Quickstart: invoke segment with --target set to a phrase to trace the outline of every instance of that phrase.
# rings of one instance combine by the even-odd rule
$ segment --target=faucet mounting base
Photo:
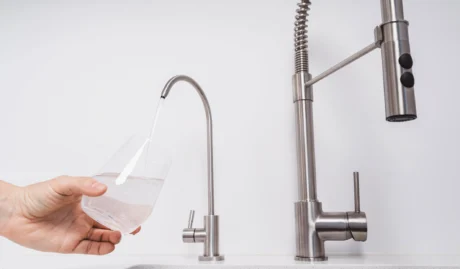
[[[223,255],[218,255],[220,256],[199,256],[199,261],[223,261],[225,259]]]
[[[302,257],[296,256],[295,259],[297,261],[308,261],[312,262],[319,261],[326,261],[329,259],[326,257],[316,257],[312,258],[306,257]]]

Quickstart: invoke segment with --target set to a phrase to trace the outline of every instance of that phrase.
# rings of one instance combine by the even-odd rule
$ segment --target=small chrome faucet
[[[188,227],[184,229],[182,234],[183,242],[188,243],[204,243],[204,254],[198,257],[200,261],[220,261],[224,260],[224,256],[219,253],[219,216],[214,214],[215,213],[214,204],[214,181],[213,158],[213,127],[211,109],[205,93],[196,81],[189,77],[184,75],[179,75],[170,79],[166,84],[161,94],[161,98],[166,98],[174,84],[180,81],[185,81],[192,85],[200,96],[203,103],[206,114],[207,124],[207,167],[208,171],[207,175],[208,191],[208,215],[204,216],[204,228],[193,228],[194,210],[191,210],[189,218]]]
[[[307,261],[322,261],[327,259],[324,247],[324,242],[330,240],[347,240],[352,238],[357,241],[367,241],[367,223],[366,214],[360,210],[359,187],[359,173],[354,171],[355,208],[354,212],[323,212],[321,202],[317,199],[316,180],[316,169],[314,139],[313,108],[313,89],[312,85],[376,49],[381,47],[386,115],[386,120],[390,122],[401,122],[417,119],[414,89],[414,77],[412,73],[413,60],[410,51],[408,28],[408,23],[404,18],[402,0],[381,0],[382,25],[375,27],[374,33],[375,39],[371,44],[320,74],[313,78],[309,72],[307,18],[310,7],[310,0],[301,0],[297,12],[295,30],[295,73],[293,77],[293,83],[296,125],[299,201],[295,203],[296,247],[296,259]]]

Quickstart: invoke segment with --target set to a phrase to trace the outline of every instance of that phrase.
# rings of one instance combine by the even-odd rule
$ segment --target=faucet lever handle
[[[355,172],[353,173],[354,181],[354,200],[355,212],[358,213],[360,212],[360,196],[359,179],[359,172]]]
[[[354,182],[354,205],[355,207],[354,212],[347,212],[348,224],[348,229],[351,233],[352,238],[356,241],[367,241],[367,220],[365,212],[361,212],[360,207],[360,199],[359,176],[359,172],[353,172]]]
[[[188,227],[190,230],[193,226],[193,223],[195,211],[194,210],[190,210],[189,218],[188,223]]]

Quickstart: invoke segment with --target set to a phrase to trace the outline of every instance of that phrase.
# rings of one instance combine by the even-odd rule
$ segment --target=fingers
[[[117,231],[114,231],[102,229],[93,228],[89,233],[86,239],[93,241],[100,242],[107,242],[111,243],[115,245],[121,242],[121,233]]]
[[[89,233],[86,240],[81,241],[77,247],[73,251],[73,253],[78,254],[101,255],[105,255],[110,253],[114,251],[116,244],[120,243],[122,237],[121,233],[117,231],[113,231],[99,228],[93,228]],[[141,229],[141,227],[132,232],[133,235],[137,234]],[[98,226],[101,224],[97,224]]]
[[[110,253],[114,251],[115,247],[115,245],[109,242],[99,242],[88,240],[84,240],[79,243],[79,245],[74,249],[73,253],[78,254],[100,255],[105,255]]]
[[[106,192],[107,186],[103,184],[92,178],[86,177],[77,177],[61,176],[50,181],[50,187],[58,194],[63,196],[80,195],[85,195],[93,197],[102,195]]]
[[[108,230],[110,230],[109,228],[95,221],[93,227],[96,228]],[[141,227],[138,227],[137,229],[130,233],[133,235],[136,235],[137,234],[141,231]]]
[[[140,232],[141,228],[142,227],[138,227],[138,228],[130,234],[135,235]]]

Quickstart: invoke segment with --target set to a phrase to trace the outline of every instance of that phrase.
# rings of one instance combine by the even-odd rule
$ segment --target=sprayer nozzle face
[[[387,121],[390,122],[404,122],[414,120],[417,118],[417,115],[395,115],[387,117]]]

